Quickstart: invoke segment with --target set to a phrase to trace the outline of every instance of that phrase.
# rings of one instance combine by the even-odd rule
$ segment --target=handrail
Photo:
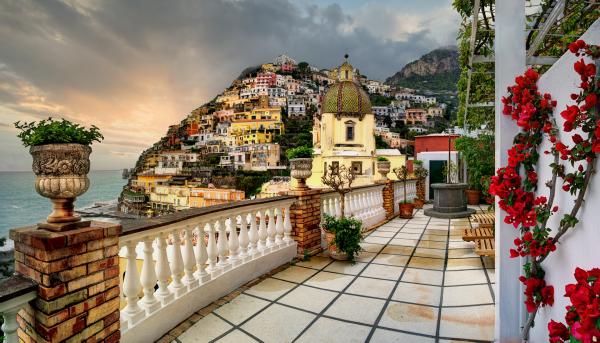
[[[17,313],[30,301],[37,297],[37,290],[38,286],[36,282],[23,276],[17,274],[0,281],[0,313],[3,318],[2,330],[5,336],[3,342],[8,343],[18,343],[19,339],[16,332],[19,326],[16,319]]]

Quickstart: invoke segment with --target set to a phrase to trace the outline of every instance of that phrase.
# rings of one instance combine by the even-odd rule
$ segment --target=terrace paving
[[[493,340],[494,324],[494,260],[474,255],[472,243],[462,242],[461,229],[471,225],[468,219],[439,219],[426,217],[419,210],[412,220],[394,219],[368,234],[362,243],[364,250],[354,264],[332,260],[324,254],[299,262],[247,289],[238,296],[198,321],[174,340],[179,342],[402,342],[488,342]]]

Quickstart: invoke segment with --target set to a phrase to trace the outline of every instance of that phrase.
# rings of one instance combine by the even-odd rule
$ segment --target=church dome
[[[362,115],[372,113],[370,100],[367,94],[356,82],[345,80],[336,83],[331,86],[324,95],[322,109],[322,113],[335,113],[358,114]]]

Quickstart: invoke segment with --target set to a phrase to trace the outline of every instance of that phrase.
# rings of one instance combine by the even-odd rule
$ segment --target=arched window
[[[352,121],[347,121],[346,123],[345,121],[346,129],[346,140],[349,141],[353,141],[355,137],[355,123]]]

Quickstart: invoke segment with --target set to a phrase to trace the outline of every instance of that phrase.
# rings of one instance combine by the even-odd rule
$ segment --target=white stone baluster
[[[199,281],[200,285],[210,280],[210,274],[206,270],[206,264],[208,260],[208,256],[207,249],[205,243],[205,229],[206,225],[200,225],[196,228],[197,232],[197,240],[195,248],[196,268],[195,276]]]
[[[140,306],[145,309],[147,315],[148,315],[160,308],[161,305],[159,301],[155,296],[154,286],[156,285],[158,278],[155,269],[155,264],[153,258],[153,240],[149,235],[143,239],[144,246],[143,251],[144,255],[144,259],[140,278],[144,294]]]
[[[237,232],[236,225],[237,216],[232,216],[227,223],[228,227],[229,235],[228,243],[229,249],[229,260],[228,260],[232,267],[237,267],[241,262],[239,258],[239,241]]]
[[[2,314],[3,319],[3,323],[1,327],[2,331],[4,334],[4,340],[1,342],[8,343],[19,343],[20,340],[17,334],[17,330],[19,327],[17,320],[17,314],[22,307],[21,306],[17,306],[9,309],[3,309]]]
[[[276,234],[275,239],[275,244],[278,246],[282,246],[284,245],[283,240],[284,229],[283,228],[283,217],[282,212],[280,207],[277,207],[275,210],[276,223],[275,224],[275,230]]]
[[[334,215],[338,218],[340,218],[342,214],[341,211],[341,205],[340,200],[337,196],[334,198],[335,206],[335,213]]]
[[[284,239],[283,237],[284,242],[288,245],[292,243],[294,241],[291,237],[292,228],[290,214],[291,208],[290,210],[291,204],[287,204],[285,208],[284,221],[283,225],[284,227]]]
[[[157,239],[157,244],[158,256],[156,266],[156,272],[158,280],[158,285],[159,287],[155,295],[161,302],[163,306],[165,305],[174,299],[174,295],[168,287],[169,279],[171,276],[171,272],[168,259],[167,251],[166,234],[164,233],[160,233]]]
[[[324,216],[327,215],[331,215],[331,210],[329,205],[329,199],[323,199],[322,204],[323,202],[322,218],[326,217]]]
[[[249,239],[247,227],[247,220],[246,215],[245,217],[243,213],[239,216],[240,220],[240,230],[238,238],[239,240],[240,253],[239,258],[243,261],[241,262],[246,262],[250,260],[251,256],[248,251],[249,243]]]
[[[267,241],[267,246],[271,248],[270,249],[272,252],[275,248],[275,237],[276,233],[275,228],[275,218],[274,211],[270,209],[267,210],[268,217],[267,236],[268,234]]]
[[[184,263],[184,274],[183,283],[191,290],[199,286],[199,282],[194,276],[194,267],[196,263],[196,259],[194,255],[193,243],[192,238],[193,238],[192,231],[193,230],[190,226],[185,228],[184,247],[183,261]]]
[[[209,264],[207,270],[211,275],[212,279],[221,274],[221,270],[217,263],[218,250],[216,242],[215,233],[215,225],[219,225],[216,222],[214,223],[208,223],[209,227],[207,252]]]
[[[266,242],[268,234],[267,235],[266,222],[266,211],[262,210],[258,212],[259,214],[259,227],[258,231],[259,243],[259,249],[263,255],[269,252],[271,248],[267,246],[267,242]]]
[[[225,223],[227,218],[219,218],[217,222],[218,222],[218,231],[219,231],[217,243],[218,252],[219,260],[218,265],[223,272],[227,271],[231,269],[231,264],[227,260],[228,249],[226,227]]]
[[[180,297],[186,292],[187,288],[182,282],[182,275],[184,271],[183,264],[183,259],[181,249],[181,242],[180,231],[177,229],[172,231],[172,238],[173,236],[172,245],[173,256],[170,266],[172,274],[172,280],[169,287],[176,297]]]
[[[248,215],[248,219],[250,223],[249,239],[251,248],[250,252],[251,252],[253,258],[260,256],[260,252],[258,247],[259,235],[256,222],[256,216],[254,212],[250,212]]]
[[[126,254],[127,262],[127,266],[124,278],[123,290],[126,297],[126,305],[122,312],[122,313],[131,326],[135,324],[145,317],[145,312],[138,304],[139,299],[138,294],[141,289],[140,278],[138,271],[136,257],[137,257],[135,248],[137,242],[130,241],[126,243],[127,256]]]

